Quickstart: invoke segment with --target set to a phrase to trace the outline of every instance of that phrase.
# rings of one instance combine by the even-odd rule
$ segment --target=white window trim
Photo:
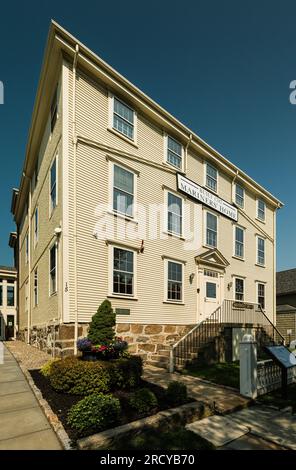
[[[117,136],[121,138],[130,144],[136,147],[138,147],[137,142],[138,119],[137,112],[132,106],[128,104],[120,98],[109,91],[108,94],[108,125],[107,130],[113,133]],[[126,136],[113,127],[114,102],[114,98],[115,98],[134,112],[134,132],[133,139],[130,139]]]
[[[38,272],[38,268],[37,266],[34,270],[33,275],[33,296],[34,308],[38,306],[39,304],[39,279]],[[37,272],[37,288],[36,290],[35,283],[35,276]],[[35,298],[35,289],[37,294]],[[37,300],[35,303],[35,299],[37,296]]]
[[[256,287],[256,303],[260,304],[259,303],[258,301],[259,299],[259,284],[264,285],[264,301],[265,305],[263,311],[266,311],[266,288],[267,282],[263,281],[255,281]]]
[[[238,224],[233,224],[233,258],[243,261],[245,261],[246,245],[246,228]],[[242,229],[244,234],[243,251],[243,257],[238,256],[235,252],[236,244],[236,228]]]
[[[49,171],[49,218],[50,220],[52,216],[56,209],[58,205],[58,200],[59,194],[58,190],[59,180],[59,170],[58,172],[59,164],[59,158],[57,153],[52,160]],[[51,170],[54,163],[55,161],[56,163],[56,204],[54,208],[52,207],[51,192]]]
[[[262,237],[264,236],[256,235],[255,240],[256,238],[256,266],[263,267],[263,268],[266,267],[266,238]],[[264,240],[264,264],[259,263],[258,250],[258,241],[259,239]]]
[[[163,303],[178,305],[184,305],[185,303],[184,292],[185,294],[184,286],[184,282],[185,262],[179,261],[175,260],[177,259],[169,258],[165,257],[164,259],[163,257],[164,263],[164,290]],[[168,263],[170,262],[181,265],[182,267],[182,283],[181,300],[174,300],[168,299]]]
[[[37,205],[34,211],[33,217],[34,235],[34,249],[38,243],[39,239],[39,224],[40,217],[39,210],[39,206]],[[38,223],[36,228],[36,210],[37,211],[37,215]]]
[[[257,198],[256,201],[256,220],[260,221],[262,223],[266,223],[266,211],[267,207],[266,206],[266,202],[261,198]],[[259,201],[263,202],[264,204],[264,219],[261,219],[259,216]]]
[[[109,243],[108,246],[109,271],[108,280],[109,280],[108,285],[108,297],[115,298],[125,299],[130,300],[137,300],[137,258],[138,250],[129,246],[119,245],[115,243]],[[122,250],[129,251],[134,253],[133,260],[134,264],[133,265],[133,281],[134,279],[133,288],[133,295],[124,294],[120,293],[113,293],[113,278],[114,256],[114,247]]]
[[[177,172],[184,172],[184,170],[185,164],[184,166],[185,155],[184,146],[181,142],[171,135],[165,132],[163,134],[164,149],[163,162],[163,163],[173,169]],[[181,167],[179,168],[170,163],[167,159],[168,147],[168,137],[169,137],[174,140],[179,144],[181,145]]]
[[[233,185],[233,201],[236,205],[236,206],[242,210],[246,209],[245,208],[245,198],[246,192],[244,186],[242,184],[238,183],[235,182]],[[241,187],[243,190],[243,195],[244,193],[243,200],[243,206],[241,206],[237,203],[236,196],[236,188],[237,186]]]
[[[185,216],[185,198],[179,193],[175,191],[168,188],[163,188],[164,192],[164,208],[163,219],[164,223],[163,228],[163,233],[164,233],[170,236],[178,238],[184,240],[184,236]],[[168,229],[168,194],[170,193],[182,200],[182,227],[181,234],[178,234],[174,232],[169,232]]]
[[[112,214],[117,217],[123,218],[126,220],[137,222],[136,218],[137,212],[137,179],[139,175],[136,171],[131,168],[124,165],[116,161],[109,160],[109,207],[108,212]],[[114,208],[114,166],[117,166],[133,174],[134,180],[134,191],[133,212],[131,217],[126,214],[120,212],[114,211],[113,206]]]
[[[204,213],[204,228],[203,232],[204,236],[204,242],[203,246],[204,246],[210,249],[218,249],[219,245],[219,215],[213,211],[208,209],[203,209]],[[217,218],[217,243],[216,247],[207,244],[207,213],[209,213],[213,215]]]
[[[206,189],[214,194],[218,194],[219,192],[219,171],[217,167],[208,161],[205,160],[204,163],[204,186]],[[211,188],[210,189],[207,185],[207,165],[212,166],[217,172],[217,186],[216,191]]]
[[[237,276],[233,276],[233,301],[238,302],[246,302],[246,278],[244,277],[239,276],[235,275]],[[241,300],[237,300],[236,297],[236,280],[242,280],[243,282],[243,299]]]
[[[58,268],[59,270],[58,261],[58,247],[56,242],[55,242],[50,245],[48,254],[49,258],[49,297],[51,297],[57,295],[58,289]],[[53,292],[51,292],[51,281],[50,262],[50,254],[51,250],[55,245],[56,268],[55,287],[55,291]]]

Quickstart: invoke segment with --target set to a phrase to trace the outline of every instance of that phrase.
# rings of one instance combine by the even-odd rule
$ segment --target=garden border
[[[182,424],[184,425],[193,421],[196,419],[201,419],[215,413],[212,407],[202,402],[193,401],[184,405],[159,412],[153,415],[110,429],[77,440],[77,446],[78,450],[105,450],[109,449],[115,439],[124,436],[128,438],[148,428],[160,429],[163,425],[167,429],[178,424]]]

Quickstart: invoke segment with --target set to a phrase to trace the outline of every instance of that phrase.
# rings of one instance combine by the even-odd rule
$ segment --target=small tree
[[[111,342],[114,338],[115,334],[114,327],[116,322],[115,319],[115,314],[112,308],[111,304],[109,300],[104,300],[98,309],[96,314],[92,318],[88,331],[88,339],[94,344],[107,344]]]

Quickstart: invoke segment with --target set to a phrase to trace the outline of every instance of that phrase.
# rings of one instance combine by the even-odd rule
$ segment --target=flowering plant
[[[87,338],[82,338],[77,341],[77,346],[78,350],[84,353],[90,353],[99,359],[107,360],[110,359],[115,359],[120,357],[124,355],[124,353],[128,346],[128,344],[125,340],[124,342],[121,337],[116,337],[113,341],[108,343],[102,344],[94,344]]]
[[[77,347],[79,351],[91,351],[92,346],[92,342],[87,338],[79,338],[77,342]]]

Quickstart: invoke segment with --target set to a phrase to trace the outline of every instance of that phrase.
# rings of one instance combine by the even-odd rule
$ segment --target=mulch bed
[[[58,417],[62,424],[70,439],[74,442],[79,438],[94,434],[93,430],[83,433],[79,433],[71,428],[67,423],[67,416],[69,409],[85,396],[74,395],[56,392],[51,386],[49,380],[40,373],[39,370],[29,370],[30,373],[36,386],[38,387],[42,394],[44,399],[48,402],[53,411]],[[165,389],[157,385],[142,380],[138,388],[149,388],[156,396],[158,400],[158,407],[150,413],[139,414],[129,406],[129,402],[128,401],[132,391],[126,391],[120,390],[112,392],[112,395],[120,400],[122,412],[121,415],[121,419],[118,425],[122,425],[170,408],[172,407],[167,404],[165,397]],[[188,399],[187,403],[194,401],[193,399]]]

